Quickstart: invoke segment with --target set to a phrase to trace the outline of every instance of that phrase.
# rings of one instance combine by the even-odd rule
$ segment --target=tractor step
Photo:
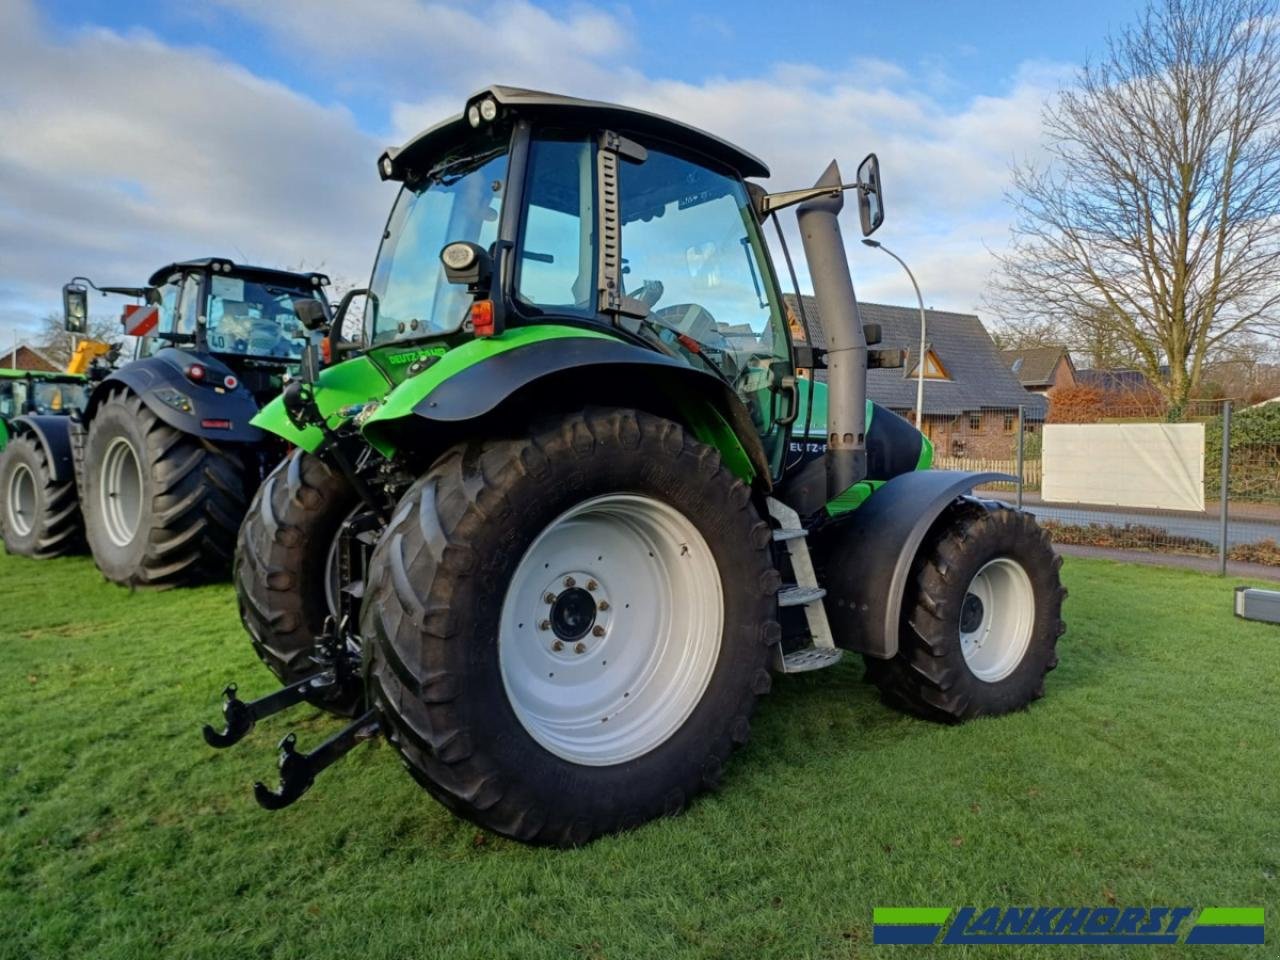
[[[826,594],[825,589],[815,586],[785,585],[777,592],[779,607],[788,607],[805,606],[822,600]]]
[[[279,787],[273,791],[260,781],[254,784],[254,795],[259,805],[268,810],[278,810],[290,805],[300,798],[313,784],[319,774],[363,741],[375,738],[380,732],[380,726],[374,710],[370,710],[309,753],[301,753],[296,750],[297,735],[291,732],[280,741],[279,769],[280,779]]]
[[[782,658],[783,664],[783,672],[788,673],[807,672],[833,666],[841,661],[844,651],[840,649],[812,646],[783,654]]]
[[[807,537],[808,531],[803,528],[783,529],[779,528],[772,531],[772,538],[774,542],[784,542]]]
[[[767,502],[770,515],[779,525],[773,532],[774,542],[785,543],[796,583],[784,585],[777,594],[779,607],[803,607],[812,646],[784,654],[780,643],[776,649],[774,667],[784,673],[803,672],[834,665],[840,661],[843,652],[835,647],[823,601],[827,592],[819,585],[807,542],[807,534],[796,511],[771,497]]]

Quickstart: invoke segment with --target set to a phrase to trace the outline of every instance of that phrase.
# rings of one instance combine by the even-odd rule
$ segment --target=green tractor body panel
[[[362,355],[325,368],[320,373],[314,396],[321,413],[332,426],[344,417],[343,411],[382,397],[390,387],[387,377],[369,355]],[[252,425],[274,434],[310,452],[315,452],[323,440],[323,434],[318,427],[310,426],[300,431],[288,418],[282,396],[278,396],[260,410],[250,421]]]
[[[618,341],[606,331],[559,324],[542,324],[512,328],[499,336],[471,339],[452,347],[442,342],[389,344],[322,370],[314,392],[315,401],[331,427],[362,413],[360,428],[367,442],[387,458],[396,454],[395,426],[417,415],[416,409],[432,392],[457,375],[502,354],[555,340]],[[717,448],[730,470],[746,482],[753,482],[759,471],[727,416],[713,404],[690,397],[681,405],[680,412],[699,441]],[[280,396],[261,409],[251,423],[313,453],[324,438],[318,427],[297,428],[289,419]]]
[[[828,502],[825,509],[829,516],[837,516],[858,508],[891,478],[904,472],[927,470],[932,466],[934,448],[930,440],[916,430],[906,420],[868,400],[866,406],[866,421],[869,476],[851,486]],[[802,381],[799,386],[799,412],[793,428],[792,448],[806,460],[825,449],[826,439],[828,385],[824,382]],[[812,417],[809,416],[810,384],[813,390]]]
[[[363,420],[361,428],[366,440],[384,456],[393,456],[396,446],[389,436],[389,426],[414,414],[414,408],[442,383],[475,365],[512,350],[549,340],[572,338],[613,339],[606,333],[566,325],[542,324],[511,329],[498,336],[477,338],[465,342],[444,353],[436,362],[421,373],[405,380],[389,392],[372,413]],[[401,345],[402,353],[410,348]]]

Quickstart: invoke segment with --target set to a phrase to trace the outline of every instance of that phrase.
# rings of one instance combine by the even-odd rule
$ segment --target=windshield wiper
[[[437,183],[443,186],[450,186],[486,163],[491,159],[506,152],[507,148],[505,145],[482,154],[456,157],[442,161],[428,170],[425,178],[428,182]]]

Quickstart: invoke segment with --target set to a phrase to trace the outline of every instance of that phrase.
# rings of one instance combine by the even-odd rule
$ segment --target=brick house
[[[976,315],[927,309],[923,420],[922,431],[932,440],[938,457],[1007,460],[1015,455],[1018,409],[1021,405],[1029,433],[1039,429],[1045,418],[1049,404],[1045,398],[1025,391]],[[916,398],[920,328],[919,309],[861,302],[859,310],[863,324],[879,324],[883,333],[879,348],[903,348],[908,354],[902,369],[875,369],[868,371],[869,398],[913,421]],[[805,295],[803,302],[814,346],[825,348],[827,343],[816,301]],[[794,340],[801,341],[804,336],[793,295],[785,297]],[[818,379],[825,379],[825,371],[818,371]]]
[[[41,351],[26,344],[21,344],[0,354],[0,369],[12,369],[57,372],[63,368]]]
[[[1047,396],[1060,387],[1074,386],[1077,382],[1076,370],[1067,350],[1061,347],[1039,347],[1002,351],[1002,356],[1012,372],[1027,391]]]

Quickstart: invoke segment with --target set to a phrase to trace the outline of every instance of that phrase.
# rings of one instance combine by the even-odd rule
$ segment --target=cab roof
[[[227,258],[208,257],[175,262],[167,265],[155,271],[148,280],[148,286],[159,286],[175,272],[186,270],[209,270],[227,275],[264,275],[296,282],[302,281],[306,284],[318,282],[312,278],[319,278],[318,285],[322,286],[330,283],[327,275],[315,272],[302,273],[259,266],[237,264]]]
[[[608,128],[620,133],[647,134],[684,146],[708,156],[730,167],[743,177],[765,178],[769,176],[769,166],[752,154],[710,133],[661,115],[620,105],[495,84],[467,98],[467,107],[492,97],[502,113],[510,113],[521,117],[551,119],[558,122]],[[403,170],[414,165],[419,158],[431,158],[472,133],[465,110],[461,113],[425,130],[399,148],[389,148],[379,159],[380,171],[385,157],[391,162],[391,179],[403,179]]]

